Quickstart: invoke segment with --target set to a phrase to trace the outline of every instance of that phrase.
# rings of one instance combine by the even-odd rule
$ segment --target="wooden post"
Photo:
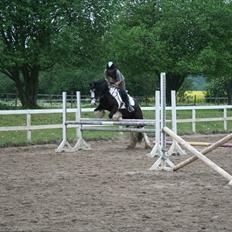
[[[224,131],[227,131],[227,108],[224,108],[223,112],[224,124]]]
[[[30,143],[32,142],[31,129],[28,129],[27,132],[27,142]],[[29,113],[27,113],[27,126],[30,127],[31,125],[31,114]]]
[[[207,165],[224,177],[224,178],[228,180],[231,185],[232,183],[232,176],[220,167],[214,163],[214,162],[209,159],[196,149],[189,144],[179,136],[177,135],[172,131],[169,128],[165,127],[164,126],[163,131],[173,138],[178,142],[187,150],[196,156],[200,159]]]
[[[192,129],[193,133],[196,133],[196,111],[194,107],[192,110]]]
[[[216,142],[212,144],[208,147],[202,150],[201,152],[202,154],[206,154],[212,151],[221,146],[227,142],[232,139],[232,134],[230,134],[226,136]],[[176,171],[185,166],[193,162],[199,158],[197,156],[193,156],[189,158],[176,165],[173,169],[173,171]]]

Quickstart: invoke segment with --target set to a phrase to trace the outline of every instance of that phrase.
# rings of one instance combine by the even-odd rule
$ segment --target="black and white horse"
[[[105,112],[105,110],[109,111],[109,118],[114,120],[127,119],[143,119],[143,114],[141,109],[139,105],[135,99],[131,99],[133,105],[134,111],[130,112],[126,109],[122,101],[120,101],[120,95],[117,89],[117,88],[108,86],[108,82],[104,79],[99,80],[95,81],[94,82],[90,84],[91,100],[92,98],[91,103],[94,105],[99,98],[99,105],[95,109],[94,111],[98,117],[103,117]],[[136,132],[130,132],[130,143],[127,148],[133,148],[135,147],[137,142],[141,142],[144,137],[145,147],[146,148],[150,148],[152,147],[146,133]]]

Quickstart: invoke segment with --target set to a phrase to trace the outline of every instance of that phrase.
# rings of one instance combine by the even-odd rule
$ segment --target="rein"
[[[94,105],[96,103],[97,99],[101,99],[102,98],[107,94],[107,90],[104,91],[103,94],[102,94],[96,98],[95,89],[91,90],[90,89],[91,97],[91,104]],[[109,89],[108,87],[108,91],[109,93]]]

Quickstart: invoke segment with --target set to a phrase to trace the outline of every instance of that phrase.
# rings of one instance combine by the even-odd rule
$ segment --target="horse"
[[[110,112],[109,113],[109,118],[114,120],[129,119],[143,119],[143,114],[141,109],[136,99],[130,97],[132,101],[134,104],[133,105],[134,111],[130,112],[125,108],[125,104],[122,101],[118,100],[118,96],[120,100],[120,95],[116,87],[111,86],[110,87],[108,83],[105,79],[101,79],[90,83],[91,102],[92,106],[94,103],[95,105],[97,100],[99,100],[99,104],[98,105],[94,110],[95,114],[99,117],[103,117],[105,112],[105,110]],[[146,133],[136,132],[130,132],[130,144],[126,148],[131,149],[135,148],[137,142],[141,142],[144,139],[146,149],[151,148],[152,148],[152,146],[150,142]]]

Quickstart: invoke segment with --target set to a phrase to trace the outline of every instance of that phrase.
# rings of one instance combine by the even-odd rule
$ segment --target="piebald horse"
[[[93,104],[95,104],[98,99],[99,101],[99,105],[94,109],[95,114],[99,117],[103,117],[105,112],[105,110],[110,112],[109,113],[109,118],[114,120],[127,119],[143,119],[143,114],[141,109],[138,103],[135,99],[132,99],[134,111],[130,112],[126,109],[123,103],[119,100],[118,100],[116,95],[120,96],[117,90],[117,88],[113,87],[109,87],[108,82],[104,79],[100,79],[90,84],[91,102]],[[147,149],[152,147],[152,146],[150,142],[146,133],[136,132],[130,132],[130,144],[126,147],[129,149],[135,148],[137,142],[141,142],[144,137],[145,147]]]

